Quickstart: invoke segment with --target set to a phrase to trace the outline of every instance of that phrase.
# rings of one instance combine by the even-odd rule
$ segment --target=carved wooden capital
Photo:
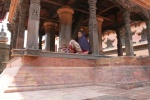
[[[146,18],[148,18],[148,15],[147,10],[142,8],[143,7],[138,6],[134,6],[133,8],[132,6],[130,10],[133,12],[144,14],[142,15]]]
[[[57,12],[58,14],[67,13],[72,15],[73,13],[74,15],[74,10],[69,6],[64,6],[60,8],[59,8]]]
[[[97,16],[97,20],[100,24],[101,23],[103,22],[103,18],[99,16]]]
[[[118,2],[121,6],[122,4],[122,7],[129,10],[131,8],[131,4],[130,4],[129,0],[115,0],[117,3]],[[109,0],[111,1],[115,1],[114,0],[113,0]]]
[[[56,23],[48,21],[49,22],[44,22],[44,27],[48,27],[46,26],[52,27],[50,26],[55,27],[57,24]]]

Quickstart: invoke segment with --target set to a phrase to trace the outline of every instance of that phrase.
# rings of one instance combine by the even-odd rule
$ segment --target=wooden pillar
[[[89,39],[90,45],[92,52],[93,55],[98,55],[99,53],[99,45],[97,45],[99,41],[98,40],[98,25],[96,17],[96,4],[97,0],[88,0],[89,6],[90,15],[89,20]]]
[[[119,56],[123,56],[123,51],[122,47],[121,34],[119,28],[116,29],[117,39],[117,47],[118,51],[117,49],[118,55]]]
[[[150,11],[148,11],[149,13],[149,18],[148,18],[146,23],[147,25],[147,35],[148,47],[149,57],[150,55]]]
[[[39,34],[39,49],[43,50],[42,49],[42,34]]]
[[[38,40],[39,26],[40,11],[40,0],[30,0],[29,16],[28,25],[28,31],[27,40],[27,44],[26,48],[29,49],[38,49]]]
[[[19,24],[18,28],[17,41],[16,48],[19,49],[23,49],[24,47],[24,37],[25,27],[25,23],[26,13],[28,6],[27,4],[23,4],[23,2],[21,2],[19,6]]]
[[[97,16],[98,26],[98,37],[99,43],[98,41],[99,49],[99,54],[102,55],[103,55],[103,51],[102,42],[102,26],[103,18],[102,18],[99,16]]]
[[[57,12],[59,15],[59,28],[60,26],[59,33],[59,47],[62,47],[63,44],[66,44],[68,47],[69,43],[70,39],[71,41],[71,36],[72,22],[72,14],[74,14],[74,10],[68,6],[64,6],[60,8],[60,10],[59,8]]]
[[[11,58],[11,53],[13,42],[13,36],[12,38],[13,32],[12,25],[11,24],[7,24],[8,30],[10,31],[11,35],[10,45],[9,52],[9,58]]]
[[[45,50],[48,51],[53,51],[54,53],[55,49],[55,28],[56,24],[52,22],[46,22],[44,23],[45,31]]]
[[[16,49],[16,45],[17,41],[16,42],[17,38],[18,28],[18,22],[14,22],[12,25],[13,29],[13,33],[11,34],[12,36],[12,49]]]
[[[116,27],[117,41],[117,48],[118,56],[123,56],[123,51],[122,46],[121,35],[118,24],[118,16],[116,12],[115,17],[116,23]]]
[[[125,28],[125,41],[126,55],[129,56],[134,56],[134,53],[132,39],[132,35],[130,23],[130,11],[126,10],[125,10],[123,14],[124,18]]]

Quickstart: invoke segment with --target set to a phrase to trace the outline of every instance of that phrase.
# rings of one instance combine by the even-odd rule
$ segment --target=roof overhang
[[[19,4],[19,0],[11,0],[11,2],[9,12],[9,16],[8,20],[11,24],[13,21],[14,15],[15,15],[18,4]]]
[[[140,6],[141,6],[149,10],[150,10],[150,0],[130,0],[132,1],[139,5]]]

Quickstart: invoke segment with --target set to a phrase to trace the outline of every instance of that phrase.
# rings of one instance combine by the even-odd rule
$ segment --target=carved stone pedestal
[[[13,49],[11,50],[12,54],[11,56],[23,56],[24,54],[24,49]]]
[[[29,49],[13,49],[12,51],[12,55],[10,56],[25,56],[23,55],[32,56],[40,56],[41,54],[41,50]]]
[[[28,49],[25,49],[24,51],[24,55],[31,56],[40,56],[41,54],[41,50]]]

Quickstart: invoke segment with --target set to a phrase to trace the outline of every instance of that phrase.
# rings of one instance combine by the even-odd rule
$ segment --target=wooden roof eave
[[[14,16],[18,5],[19,4],[19,0],[11,0],[11,2],[9,10],[9,15],[8,19],[9,23],[12,23],[13,21]]]
[[[150,10],[150,1],[148,0],[130,0],[132,1],[140,6],[141,6],[146,9],[149,10]]]

